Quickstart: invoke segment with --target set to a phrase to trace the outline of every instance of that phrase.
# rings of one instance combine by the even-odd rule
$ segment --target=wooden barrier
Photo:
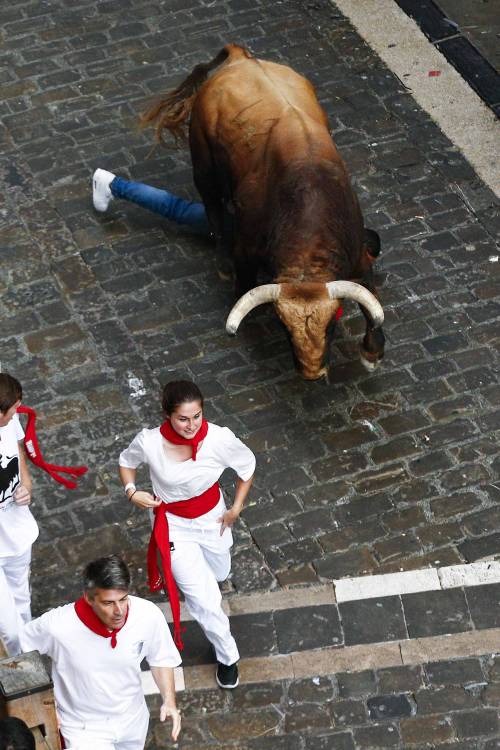
[[[33,732],[36,740],[36,750],[61,750],[52,683],[41,657],[37,650],[28,653],[0,659],[0,718],[14,716],[22,719]]]

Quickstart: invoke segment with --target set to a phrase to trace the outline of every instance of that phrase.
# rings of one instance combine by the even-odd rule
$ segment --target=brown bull
[[[209,222],[219,241],[230,239],[238,282],[243,295],[231,311],[225,328],[234,334],[244,316],[257,305],[271,301],[290,334],[296,358],[304,378],[315,379],[323,375],[329,330],[344,297],[358,301],[368,324],[361,349],[361,361],[372,370],[384,354],[383,311],[376,297],[371,266],[380,248],[376,233],[364,229],[360,208],[346,169],[329,134],[327,116],[318,102],[312,84],[288,67],[254,58],[246,49],[229,43],[210,63],[198,65],[183,83],[142,116],[143,124],[155,122],[159,140],[165,127],[176,139],[184,135],[188,119],[194,180],[205,206]],[[267,269],[275,283],[256,286],[258,269]]]

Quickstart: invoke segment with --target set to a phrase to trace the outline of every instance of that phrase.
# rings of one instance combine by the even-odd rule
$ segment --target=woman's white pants
[[[174,548],[171,552],[171,565],[173,575],[178,587],[184,595],[188,610],[201,626],[206,636],[214,647],[217,661],[227,665],[235,663],[239,658],[239,652],[230,630],[229,619],[222,609],[222,599],[218,582],[226,579],[231,569],[230,549],[219,552],[215,551],[212,544],[203,545],[203,540],[187,541],[174,539]]]
[[[23,553],[16,556],[0,557],[0,637],[9,656],[17,655],[21,652],[19,640],[19,633],[23,623],[31,621],[29,578],[31,557],[31,546]]]

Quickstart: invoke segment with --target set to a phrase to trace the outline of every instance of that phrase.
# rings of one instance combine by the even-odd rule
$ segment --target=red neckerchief
[[[76,614],[82,623],[86,626],[93,632],[103,637],[111,639],[111,646],[114,650],[117,644],[117,635],[126,623],[128,618],[129,608],[127,610],[124,625],[120,628],[110,630],[98,617],[85,598],[81,597],[74,604]]]
[[[343,308],[340,306],[337,310],[335,314],[335,321],[338,321],[341,317],[343,313]]]
[[[186,518],[196,518],[210,511],[217,505],[220,495],[220,488],[217,481],[211,487],[201,494],[190,499],[174,502],[162,503],[154,508],[154,523],[147,554],[148,581],[151,592],[163,588],[169,599],[172,613],[174,630],[174,642],[180,651],[184,648],[181,636],[179,595],[171,568],[169,529],[166,512]],[[163,571],[163,578],[159,569],[157,555],[158,550],[160,555]]]
[[[195,461],[199,443],[206,437],[208,430],[208,423],[204,418],[198,432],[191,438],[185,438],[178,434],[173,428],[168,418],[160,427],[160,434],[168,441],[177,445],[188,445],[192,447],[192,460]]]
[[[87,467],[83,466],[77,467],[68,467],[47,463],[44,459],[40,450],[35,430],[36,416],[35,410],[26,406],[19,406],[16,410],[18,414],[26,414],[28,418],[25,431],[24,443],[28,456],[32,463],[46,471],[54,480],[64,485],[70,489],[76,488],[77,483],[59,475],[59,473],[64,473],[76,477],[80,476],[87,472]]]

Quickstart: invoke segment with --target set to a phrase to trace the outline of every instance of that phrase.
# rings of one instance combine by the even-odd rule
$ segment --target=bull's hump
[[[271,117],[275,118],[292,109],[299,111],[318,121],[322,121],[325,115],[318,102],[313,88],[307,80],[286,66],[253,58],[238,58],[226,65],[207,82],[203,88],[203,94],[210,96],[216,95],[219,103],[225,110],[227,106],[236,110],[258,104],[259,114],[266,113]],[[249,116],[253,117],[249,110]]]

